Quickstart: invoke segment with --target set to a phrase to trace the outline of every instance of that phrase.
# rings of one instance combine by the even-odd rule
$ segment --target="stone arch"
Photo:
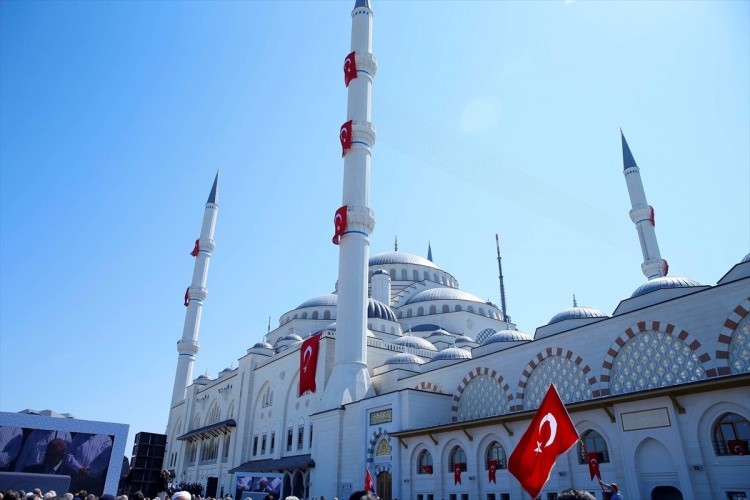
[[[433,392],[442,394],[443,392],[437,383],[422,381],[415,386],[415,389],[420,390]]]
[[[599,390],[596,389],[597,380],[588,364],[585,363],[581,357],[569,350],[561,348],[547,347],[545,351],[539,352],[532,358],[524,369],[518,384],[518,391],[516,395],[516,404],[511,406],[511,411],[520,411],[524,410],[524,394],[528,384],[529,378],[536,367],[547,358],[552,357],[562,357],[574,363],[581,371],[586,379],[588,384],[592,391],[592,397],[597,397],[601,395]]]
[[[488,367],[477,367],[471,371],[464,377],[454,393],[453,402],[451,409],[451,422],[458,422],[458,412],[460,399],[464,391],[469,383],[478,376],[482,375],[490,377],[498,382],[507,399],[509,408],[513,408],[513,396],[508,385],[497,371]]]
[[[615,359],[622,348],[632,339],[642,332],[651,331],[662,333],[676,338],[686,345],[697,357],[705,373],[706,371],[706,364],[712,359],[703,345],[693,336],[686,331],[678,328],[673,324],[656,321],[640,321],[623,332],[615,340],[607,352],[604,358],[600,379],[601,388],[599,392],[599,396],[606,396],[611,395],[610,382],[611,384],[611,373]]]
[[[747,316],[750,309],[750,297],[747,297],[741,304],[736,307],[726,319],[718,336],[717,347],[715,357],[718,368],[706,371],[707,377],[726,375],[731,374],[731,368],[729,365],[729,349],[732,339],[733,334],[742,320]]]
[[[377,445],[382,440],[386,440],[392,449],[393,445],[392,439],[389,435],[388,432],[381,427],[379,427],[371,433],[371,437],[368,441],[367,452],[367,457],[366,459],[368,464],[373,464],[375,459]],[[390,459],[389,461],[387,469],[381,469],[384,470],[391,471],[390,464]],[[380,460],[378,465],[384,465]]]

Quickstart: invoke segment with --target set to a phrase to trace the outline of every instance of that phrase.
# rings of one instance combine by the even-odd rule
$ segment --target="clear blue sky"
[[[341,63],[349,50],[352,0],[289,2],[0,2],[0,410],[50,409],[84,419],[130,423],[130,440],[139,431],[164,432],[184,317],[183,295],[193,270],[192,250],[215,171],[220,167],[220,210],[194,376],[230,366],[286,312],[312,297],[331,292],[337,277],[338,248],[331,244],[333,211],[341,204],[342,168],[338,131],[347,111]],[[500,233],[508,311],[519,329],[530,334],[573,301],[610,313],[645,280],[622,169],[619,128],[623,129],[640,168],[649,202],[655,207],[659,244],[673,274],[713,285],[750,250],[750,9],[748,1],[676,2],[395,2],[374,0],[374,52],[380,64],[373,91],[373,120],[379,132],[372,160],[371,205],[377,218],[370,254],[391,250],[397,234],[400,249],[425,255],[431,241],[435,263],[455,276],[464,290],[499,303],[494,233]]]

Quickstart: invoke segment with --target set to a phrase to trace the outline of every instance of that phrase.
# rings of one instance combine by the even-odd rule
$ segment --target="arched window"
[[[425,281],[429,279],[429,276],[427,271],[424,271],[423,274],[423,280],[425,280]]]
[[[392,281],[395,281],[396,279],[396,273],[395,269],[391,269],[389,273]]]
[[[323,319],[328,320],[329,320],[331,316],[330,311],[324,311],[324,314]]]
[[[600,463],[610,463],[609,455],[606,443],[602,436],[597,432],[593,430],[587,430],[582,434],[579,443],[578,464],[588,464],[589,462],[588,453],[597,453],[597,458]]]
[[[474,309],[471,305],[467,307],[467,311],[471,313],[474,313]]]
[[[433,281],[436,282],[438,281],[437,274],[438,273],[433,273]]]
[[[420,316],[424,315],[424,308],[421,306],[418,308],[417,315]]]
[[[455,308],[455,312],[459,312],[463,310],[462,309],[461,305],[456,305]]]
[[[746,419],[739,415],[734,413],[724,413],[715,424],[712,435],[714,450],[717,455],[748,455],[750,444],[750,422]]]
[[[413,317],[412,316],[412,310],[410,309],[408,310],[407,311],[407,318]]]
[[[433,474],[433,463],[431,454],[426,450],[422,450],[418,456],[417,463],[417,474]]]
[[[307,319],[307,312],[303,312],[301,318],[302,319]]]
[[[431,315],[437,314],[436,313],[436,309],[437,310],[435,305],[431,305],[429,310]]]
[[[479,311],[479,315],[484,316],[485,316],[485,312],[483,308],[480,307],[478,310]]]
[[[319,315],[318,311],[313,311],[312,315],[312,319],[318,319]]]
[[[401,272],[401,280],[406,281],[407,279],[407,271],[406,269],[402,269]]]
[[[231,435],[227,434],[224,439],[223,456],[223,461],[227,460],[229,456],[229,452],[231,440]]]
[[[391,456],[392,452],[391,447],[387,439],[381,439],[377,445],[375,455],[379,457],[382,456]]]
[[[442,307],[442,312],[444,313],[448,313],[450,312],[450,308],[449,305],[445,304]]]
[[[499,442],[493,441],[488,447],[485,456],[485,470],[489,470],[492,462],[494,462],[496,470],[507,469],[507,459],[505,450]]]
[[[455,446],[450,452],[449,461],[449,471],[454,473],[456,466],[459,466],[462,472],[467,470],[467,464],[466,455],[463,449],[459,446]]]

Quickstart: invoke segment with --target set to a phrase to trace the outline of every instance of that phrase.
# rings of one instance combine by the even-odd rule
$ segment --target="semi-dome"
[[[389,365],[398,364],[423,364],[425,361],[418,356],[414,354],[410,353],[399,353],[386,360],[385,364]]]
[[[443,360],[472,359],[472,355],[469,351],[456,347],[450,347],[441,351],[432,358],[432,361]]]
[[[656,278],[645,283],[636,289],[631,296],[631,298],[641,296],[660,289],[677,288],[700,286],[703,286],[696,281],[688,278],[676,277],[662,277]]]
[[[391,343],[400,346],[408,348],[420,349],[432,351],[437,351],[437,349],[432,343],[427,340],[420,337],[409,335],[404,335],[392,341]]]
[[[551,318],[548,324],[554,324],[565,320],[572,319],[601,318],[607,317],[608,316],[601,311],[594,308],[578,306],[574,306],[561,311]]]
[[[368,302],[367,315],[368,319],[380,319],[388,321],[397,322],[396,316],[392,309],[387,305],[383,303],[372,298],[368,298]]]
[[[337,294],[327,294],[312,298],[306,301],[299,305],[296,309],[306,308],[311,307],[321,307],[336,306],[337,302]]]
[[[455,343],[461,343],[474,342],[474,340],[470,337],[463,335],[458,335],[455,339]]]
[[[487,345],[493,343],[500,342],[523,341],[528,341],[533,340],[531,336],[523,332],[516,330],[510,330],[506,329],[497,332],[488,337],[481,345]]]
[[[408,300],[406,304],[412,304],[425,301],[444,300],[461,300],[481,303],[482,304],[486,304],[483,300],[470,293],[462,291],[457,289],[444,287],[438,287],[424,290],[416,294]]]
[[[750,262],[750,253],[749,253],[742,259],[741,263]]]
[[[390,252],[384,252],[370,257],[369,262],[369,266],[402,264],[407,265],[419,265],[436,269],[440,269],[434,263],[427,259],[418,255],[405,252],[395,251]]]

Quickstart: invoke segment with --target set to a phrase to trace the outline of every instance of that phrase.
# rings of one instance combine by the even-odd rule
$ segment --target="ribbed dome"
[[[381,319],[394,322],[397,322],[397,318],[392,309],[387,305],[372,298],[368,298],[368,302],[367,315],[368,319]]]
[[[273,346],[269,343],[265,341],[259,341],[261,342],[257,342],[253,347],[253,348],[272,349],[273,349]]]
[[[316,297],[310,299],[306,301],[299,305],[296,309],[311,307],[334,306],[337,304],[337,294],[327,294]]]
[[[412,304],[425,301],[444,300],[460,300],[476,302],[483,304],[485,304],[485,302],[472,294],[457,289],[445,287],[447,288],[433,288],[424,290],[416,294],[408,300],[407,304]]]
[[[659,277],[645,283],[636,289],[631,296],[631,298],[641,296],[660,289],[690,287],[697,286],[701,286],[701,284],[689,278],[675,277]]]
[[[432,358],[432,361],[443,360],[468,359],[472,359],[472,355],[469,351],[456,347],[450,347],[441,351]]]
[[[432,268],[439,269],[434,263],[425,258],[418,255],[404,252],[395,251],[391,252],[386,252],[370,257],[369,262],[369,266],[388,265],[396,264],[419,265]]]
[[[437,348],[430,342],[420,337],[409,335],[404,335],[392,341],[391,343],[397,345],[409,348],[429,350],[432,351],[437,351]]]
[[[566,309],[556,314],[547,324],[551,324],[570,319],[597,318],[604,318],[608,316],[601,311],[594,308],[578,306],[574,306]]]
[[[455,335],[441,328],[438,328],[440,329],[434,331],[429,337],[436,337],[434,338],[443,337],[455,337]]]
[[[516,330],[502,330],[493,334],[484,341],[481,345],[487,345],[493,343],[499,342],[520,341],[528,341],[533,340],[531,336],[523,332]]]
[[[303,340],[300,336],[294,333],[291,333],[279,339],[279,342],[284,341],[289,341],[298,342]]]
[[[219,372],[219,377],[225,376],[233,371],[231,368],[228,367]]]
[[[462,335],[458,335],[455,340],[456,343],[463,343],[470,342],[474,342],[474,340],[470,337]]]
[[[392,364],[422,364],[425,362],[421,358],[411,353],[399,353],[386,360],[385,364],[391,365]]]
[[[750,253],[748,253],[742,260],[741,262],[743,263],[747,262],[750,262]]]

